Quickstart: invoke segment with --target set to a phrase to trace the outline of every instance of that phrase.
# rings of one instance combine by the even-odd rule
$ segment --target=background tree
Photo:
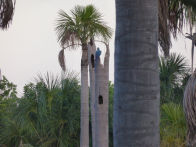
[[[0,97],[4,98],[8,98],[17,97],[16,95],[17,93],[16,89],[16,85],[11,82],[10,83],[4,75],[2,80],[0,80]]]
[[[5,108],[5,114],[2,118],[0,124],[0,145],[13,146],[19,147],[20,144],[27,145],[35,147],[41,147],[45,146],[50,147],[56,147],[69,146],[74,147],[79,146],[79,135],[80,127],[79,123],[80,115],[80,100],[79,98],[80,94],[78,80],[73,76],[68,76],[64,79],[60,80],[56,77],[55,77],[48,74],[44,77],[39,77],[36,84],[30,83],[24,87],[24,97],[17,100],[17,103],[12,103],[12,107]]]
[[[64,54],[64,50],[67,45],[67,47],[71,46],[74,48],[80,46],[78,45],[82,46],[81,70],[81,124],[81,139],[80,146],[83,147],[88,147],[89,145],[89,112],[88,79],[88,47],[87,47],[89,40],[96,37],[100,37],[106,40],[111,37],[111,29],[103,22],[102,17],[102,16],[98,11],[93,5],[88,5],[85,7],[81,6],[77,6],[73,9],[71,11],[71,15],[69,15],[63,11],[61,10],[59,13],[59,18],[57,21],[57,25],[56,29],[58,38],[59,43],[60,42],[63,49],[60,52],[59,57],[59,61],[61,66],[64,71],[65,69]]]

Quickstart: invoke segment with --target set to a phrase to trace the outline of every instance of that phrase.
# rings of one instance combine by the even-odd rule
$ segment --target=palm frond
[[[78,35],[77,30],[76,24],[73,19],[72,17],[71,17],[66,13],[62,10],[60,10],[59,13],[59,18],[57,20],[57,25],[55,31],[56,29],[58,40],[61,44],[61,45],[64,49],[64,45],[70,45],[78,43],[80,39]]]
[[[15,2],[17,1],[14,0],[0,0],[0,28],[2,29],[6,29],[9,25],[11,22],[13,15],[15,6]]]
[[[171,41],[171,36],[172,34],[175,39],[177,38],[177,33],[182,33],[183,28],[185,25],[190,26],[194,25],[196,18],[196,12],[195,5],[190,5],[191,1],[187,0],[159,0],[159,43],[163,51],[165,56],[169,56],[169,49],[170,49],[172,44]]]
[[[83,45],[83,44],[87,44],[90,40],[91,39],[97,37],[102,39],[107,42],[112,36],[112,29],[108,26],[106,24],[102,19],[102,14],[92,5],[88,5],[84,7],[82,6],[76,5],[71,11],[71,15],[70,15],[62,10],[59,11],[59,17],[57,20],[56,30],[58,38],[58,40],[60,43],[63,49],[70,47],[75,48],[80,44]],[[64,52],[62,49],[59,54],[58,58],[61,68],[62,68],[64,72],[66,68],[65,65]]]
[[[186,58],[181,55],[172,54],[167,58],[165,59],[164,57],[160,57],[159,63],[160,71],[160,78],[161,80],[166,79],[164,80],[169,79],[168,83],[173,84],[175,84],[176,80],[180,77],[177,76],[185,74],[187,70],[187,64],[185,60],[185,59]]]
[[[45,86],[48,90],[51,90],[57,88],[59,85],[59,77],[58,76],[54,76],[53,74],[47,72],[44,76],[40,74],[39,74],[37,79],[36,77],[36,82],[39,83],[40,83]]]
[[[91,38],[98,36],[97,35],[102,37],[105,40],[112,37],[112,29],[108,26],[106,24],[102,19],[102,14],[92,5],[88,5],[85,7],[81,6],[77,6],[73,9],[71,11],[71,15],[69,15],[63,11],[59,11],[59,18],[57,21],[57,25],[56,29],[58,37],[58,39],[61,43],[62,45],[67,44],[65,45],[70,45],[70,42],[75,43],[79,43],[77,42],[73,42],[74,40],[79,41],[82,43],[86,43]]]
[[[180,91],[176,92],[175,90],[178,90],[180,86],[181,87],[183,83],[182,83],[184,78],[187,74],[188,70],[188,66],[187,66],[185,58],[181,55],[171,54],[168,58],[160,57],[159,60],[160,75],[161,97],[161,103],[165,103],[169,101],[177,102],[178,101],[183,99],[181,97],[179,100],[178,93]]]

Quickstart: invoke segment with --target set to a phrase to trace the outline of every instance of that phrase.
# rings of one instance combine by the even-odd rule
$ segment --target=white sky
[[[55,74],[60,74],[61,70],[58,61],[58,53],[60,49],[54,29],[58,11],[61,9],[68,12],[76,5],[81,5],[94,4],[99,10],[103,15],[105,20],[109,26],[115,29],[115,0],[48,0],[17,0],[15,12],[13,21],[11,25],[7,31],[0,31],[0,66],[3,75],[4,75],[11,81],[17,85],[19,94],[20,95],[22,94],[23,86],[29,82],[33,81],[38,73],[44,74],[47,72],[51,72]],[[72,70],[78,73],[80,72],[80,65],[81,51],[80,50],[76,51],[70,51],[66,52],[66,64],[69,70]],[[176,51],[181,53],[188,58],[190,58],[190,47],[191,41],[185,40],[182,36],[177,43],[174,43],[172,51]],[[110,80],[114,81],[113,80],[114,70],[114,35],[110,42],[110,50],[111,54],[110,61]]]

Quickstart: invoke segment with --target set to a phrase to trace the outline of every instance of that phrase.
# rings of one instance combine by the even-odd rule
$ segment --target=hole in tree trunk
[[[99,104],[103,104],[103,98],[100,94],[99,97]]]
[[[94,67],[94,55],[92,53],[91,58],[91,63],[93,69]]]

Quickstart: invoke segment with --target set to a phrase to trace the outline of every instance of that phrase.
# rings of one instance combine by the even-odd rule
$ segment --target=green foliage
[[[173,102],[178,103],[182,103],[184,87],[187,81],[187,77],[191,74],[189,74],[189,70],[185,61],[185,59],[183,56],[174,54],[172,54],[167,58],[160,57],[159,59],[160,77],[161,103]]]
[[[8,98],[16,98],[16,93],[17,95],[16,89],[16,85],[14,85],[11,81],[10,83],[4,75],[3,78],[0,82],[0,97],[6,98],[10,97]]]
[[[103,20],[102,21],[102,16],[96,8],[92,5],[88,5],[84,7],[82,6],[75,6],[75,8],[71,10],[71,15],[69,15],[65,12],[63,10],[59,11],[59,17],[57,21],[57,25],[56,28],[58,39],[63,47],[65,46],[63,45],[73,45],[78,43],[79,42],[83,44],[88,42],[91,38],[98,37],[100,37],[107,41],[110,37],[111,39],[112,32],[111,28],[107,26]]]
[[[35,83],[29,83],[24,88],[24,96],[19,99],[13,95],[11,98],[6,98],[0,97],[0,146],[14,147],[13,146],[19,147],[22,144],[27,147],[78,147],[80,138],[80,87],[77,79],[73,76],[68,75],[64,80],[49,74],[44,75],[46,76],[38,76]],[[179,147],[185,145],[186,126],[181,103],[184,88],[190,75],[184,58],[179,55],[172,54],[168,59],[160,58],[160,69],[161,91],[161,118],[160,122],[161,144],[162,147]],[[109,146],[113,147],[113,105],[114,85],[110,81],[109,86]],[[15,90],[15,86],[10,85],[8,81],[4,79],[4,83],[2,87]],[[9,95],[3,95],[7,97]]]
[[[36,84],[30,83],[24,87],[24,97],[17,99],[17,105],[14,107],[5,109],[4,112],[9,111],[9,115],[7,115],[1,120],[0,127],[0,145],[5,145],[10,147],[14,146],[18,147],[21,143],[26,145],[24,146],[45,147],[75,147],[79,146],[80,117],[80,87],[78,81],[75,77],[68,77],[64,79],[60,80],[51,76],[48,73],[45,78],[39,77]]]
[[[163,104],[161,107],[161,117],[160,128],[161,142],[161,146],[164,147],[181,147],[185,146],[186,128],[186,124],[182,106],[178,104],[170,103],[166,104]]]

